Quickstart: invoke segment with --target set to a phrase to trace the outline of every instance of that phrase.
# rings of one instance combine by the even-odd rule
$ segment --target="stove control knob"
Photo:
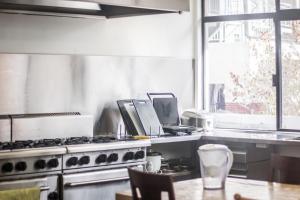
[[[50,159],[47,163],[47,167],[50,168],[57,168],[59,164],[59,162],[57,158],[52,158],[54,159]]]
[[[72,157],[68,159],[66,165],[69,167],[77,165],[78,161],[78,158],[76,157]]]
[[[123,161],[127,161],[135,159],[134,158],[134,153],[132,152],[128,152],[126,153],[125,153],[123,157]]]
[[[46,166],[46,161],[44,160],[37,160],[34,165],[35,169],[44,169]]]
[[[138,160],[139,159],[143,159],[145,156],[145,152],[141,150],[142,151],[137,151],[134,156],[134,159]]]
[[[49,192],[48,199],[49,200],[59,200],[59,196],[57,192],[51,192],[50,194]]]
[[[107,160],[107,155],[105,154],[101,154],[96,158],[95,163],[98,164],[105,163]]]
[[[13,170],[13,164],[9,162],[2,165],[2,172],[6,173],[14,171]]]
[[[84,156],[80,158],[78,162],[79,165],[85,165],[90,163],[90,157],[88,156]]]
[[[108,162],[113,162],[118,161],[118,154],[116,153],[112,153],[112,155],[111,153],[107,159]]]
[[[27,164],[25,162],[21,161],[21,162],[16,163],[15,168],[17,171],[25,171],[27,167]]]

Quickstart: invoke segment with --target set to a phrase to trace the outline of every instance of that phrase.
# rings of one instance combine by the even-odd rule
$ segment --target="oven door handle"
[[[120,178],[107,179],[97,180],[89,181],[75,182],[71,182],[73,183],[69,182],[65,183],[65,186],[70,187],[74,187],[88,185],[94,184],[107,183],[111,182],[122,181],[129,180],[129,177],[122,177]]]
[[[41,188],[40,186],[40,191],[46,191],[50,190],[50,187],[46,186],[42,186]]]

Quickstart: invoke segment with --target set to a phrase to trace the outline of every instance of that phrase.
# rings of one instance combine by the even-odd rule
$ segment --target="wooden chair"
[[[175,195],[173,185],[173,181],[171,176],[154,174],[138,171],[128,168],[129,175],[130,179],[131,187],[133,198],[133,200],[140,200],[138,197],[137,188],[139,191],[141,196],[141,200],[161,200],[161,193],[163,192],[167,192],[168,194],[169,200],[175,200]]]
[[[269,181],[273,181],[281,183],[296,184],[300,184],[300,158],[284,156],[281,156],[276,154],[272,154],[271,157],[271,166],[269,174]]]

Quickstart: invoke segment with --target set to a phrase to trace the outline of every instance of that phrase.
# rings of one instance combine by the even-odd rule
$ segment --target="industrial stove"
[[[42,139],[18,140],[10,142],[0,142],[0,190],[34,187],[39,187],[41,192],[40,200],[80,200],[84,199],[95,200],[114,200],[116,192],[129,189],[129,180],[127,168],[131,167],[142,170],[146,162],[146,148],[151,145],[149,140],[118,140],[113,137],[103,136],[93,137],[89,133],[79,137],[77,133],[75,137]],[[63,134],[66,135],[73,135],[74,130],[71,134]],[[17,130],[21,130],[19,126]]]

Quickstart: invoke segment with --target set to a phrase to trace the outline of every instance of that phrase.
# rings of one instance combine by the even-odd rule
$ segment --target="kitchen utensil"
[[[192,134],[192,132],[196,130],[194,127],[186,126],[182,126],[183,125],[179,126],[164,126],[163,129],[165,132],[170,133],[174,135],[181,135],[181,132],[183,136],[184,135],[188,134],[188,135]]]
[[[150,100],[133,100],[133,104],[136,110],[138,116],[142,125],[144,131],[148,136],[159,135],[164,135],[164,133],[161,127],[161,125],[158,118],[156,113]]]
[[[213,144],[208,144],[201,146],[198,150],[198,154],[200,159],[201,175],[202,175],[203,185],[205,189],[220,189],[224,188],[226,178],[228,175],[233,163],[233,154],[231,150],[226,146],[225,145]]]
[[[160,124],[171,126],[176,126],[180,124],[179,119],[178,109],[177,104],[177,98],[154,98],[153,101],[153,105],[160,121],[162,123]]]
[[[199,129],[204,129],[202,130],[208,131],[212,130],[214,126],[213,117],[211,114],[203,112],[204,111],[198,111],[194,109],[190,109],[185,111],[184,110],[182,117],[182,124],[195,127]]]
[[[175,135],[180,135],[183,133],[188,134],[192,134],[192,132],[196,130],[194,127],[187,126],[183,125],[180,124],[180,118],[178,112],[178,104],[177,99],[173,93],[147,93],[149,99],[153,101],[153,105],[154,109],[156,112],[160,122],[162,124],[164,132],[169,133]],[[152,98],[155,97],[156,95],[156,98]]]
[[[163,126],[177,126],[181,123],[180,122],[178,111],[178,104],[177,99],[173,93],[147,93],[147,94],[149,98],[153,102],[153,106],[156,112],[160,122]],[[157,98],[153,98],[151,97],[156,97]]]
[[[136,140],[139,140],[150,139],[150,136],[133,136],[132,138]]]
[[[126,128],[130,135],[136,136],[137,135],[145,135],[142,125],[137,114],[134,106],[132,100],[118,100],[117,103],[121,114]]]

